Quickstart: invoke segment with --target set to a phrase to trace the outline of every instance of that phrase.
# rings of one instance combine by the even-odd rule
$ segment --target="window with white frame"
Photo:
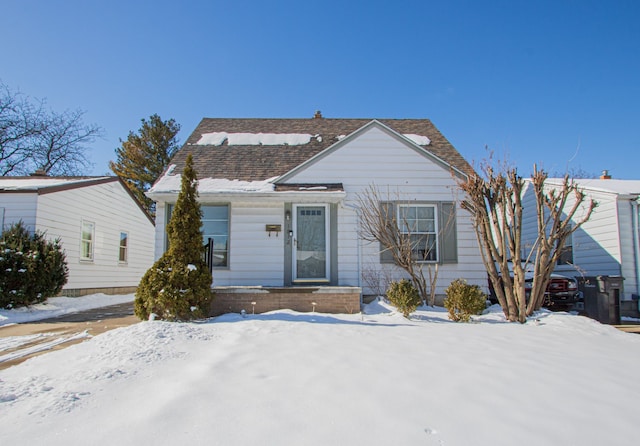
[[[229,243],[229,205],[201,205],[202,219],[201,231],[203,235],[204,244],[208,243],[209,238],[213,239],[213,267],[228,267]]]
[[[433,262],[438,261],[438,243],[437,206],[428,204],[398,204],[397,209],[397,213],[398,224],[401,233],[406,235],[410,240],[412,252],[412,258],[417,261]]]
[[[87,221],[82,221],[81,239],[80,260],[89,261],[93,261],[94,257],[94,250],[95,228],[95,223]]]
[[[224,268],[229,266],[229,236],[230,232],[229,225],[229,204],[220,204],[218,205],[201,205],[202,218],[200,230],[203,236],[204,245],[208,243],[209,239],[213,240],[213,268]],[[174,204],[168,204],[166,220],[167,224],[170,220],[173,212]],[[170,244],[167,237],[166,242],[167,250]]]
[[[128,233],[126,232],[120,232],[119,251],[119,262],[122,263],[126,263],[128,258]]]

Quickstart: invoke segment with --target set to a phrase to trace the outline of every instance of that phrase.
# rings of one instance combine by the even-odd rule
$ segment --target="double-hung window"
[[[126,232],[120,232],[119,251],[119,259],[118,259],[120,263],[126,263],[128,258],[128,233]]]
[[[82,220],[82,224],[81,235],[81,239],[80,260],[87,261],[93,261],[94,257],[94,250],[95,228],[95,224],[92,222]]]
[[[201,231],[203,235],[204,244],[208,243],[209,238],[213,239],[213,267],[228,267],[229,245],[229,205],[201,205],[202,219]]]
[[[412,259],[417,261],[434,262],[438,261],[438,232],[437,207],[434,205],[422,204],[398,204],[397,209],[398,214],[397,219],[400,232],[409,239],[412,253]]]

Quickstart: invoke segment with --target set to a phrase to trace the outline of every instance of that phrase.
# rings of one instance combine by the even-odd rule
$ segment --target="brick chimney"
[[[613,178],[609,175],[609,171],[607,170],[603,170],[601,175],[600,178],[600,179],[607,180]]]
[[[47,176],[47,172],[43,169],[37,169],[36,171],[30,174],[30,176],[39,177],[45,177]]]
[[[322,119],[323,117],[320,110],[317,110],[314,115],[314,119]]]

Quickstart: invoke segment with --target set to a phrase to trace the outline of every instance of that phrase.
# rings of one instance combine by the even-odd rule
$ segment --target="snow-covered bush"
[[[418,291],[409,280],[405,279],[391,283],[389,288],[386,293],[387,297],[392,305],[393,305],[402,313],[404,317],[408,318],[411,313],[414,312],[421,303],[421,299]]]
[[[68,272],[66,257],[59,239],[48,241],[44,233],[37,231],[33,234],[29,232],[22,222],[18,222],[3,232],[0,238],[0,308],[10,309],[44,302],[48,297],[57,296],[67,282]]]
[[[458,322],[469,322],[472,315],[481,314],[486,307],[486,302],[487,296],[482,291],[478,285],[469,285],[464,279],[456,279],[445,289],[446,297],[444,300],[444,306],[448,311],[449,319]]]
[[[196,319],[208,316],[210,304],[213,297],[211,289],[212,275],[203,258],[203,239],[200,231],[201,219],[200,205],[197,201],[197,178],[193,168],[191,155],[189,155],[182,175],[181,188],[171,219],[167,226],[169,248],[144,275],[138,287],[134,303],[135,314],[142,319],[159,319],[175,321]]]

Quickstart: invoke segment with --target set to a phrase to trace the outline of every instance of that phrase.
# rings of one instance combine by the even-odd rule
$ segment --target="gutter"
[[[325,192],[309,191],[282,191],[280,192],[200,192],[198,201],[202,203],[211,202],[266,202],[279,203],[289,201],[294,201],[302,203],[306,203],[322,201],[328,203],[338,203],[346,197],[346,192],[342,191]],[[171,192],[147,192],[145,195],[155,201],[175,202],[180,191]]]

